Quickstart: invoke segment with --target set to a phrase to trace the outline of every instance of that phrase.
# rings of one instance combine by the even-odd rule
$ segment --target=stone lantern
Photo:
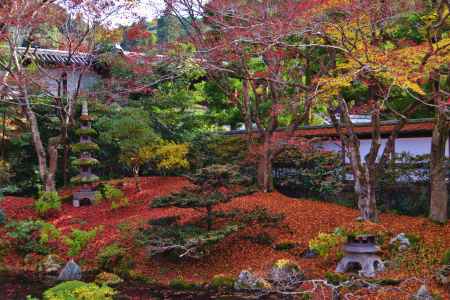
[[[384,264],[377,254],[381,251],[380,247],[375,244],[375,235],[361,235],[354,237],[349,237],[347,242],[344,246],[344,251],[345,255],[339,263],[336,269],[336,273],[342,273],[347,271],[356,265],[361,268],[360,274],[366,277],[371,277],[375,276],[376,272],[380,272],[384,270]]]
[[[73,206],[78,207],[83,204],[93,204],[95,200],[95,191],[93,188],[94,183],[100,179],[92,173],[92,168],[98,164],[98,160],[93,157],[92,153],[99,150],[98,145],[93,141],[93,137],[98,133],[91,127],[92,118],[89,114],[87,101],[83,101],[82,106],[82,112],[80,118],[80,128],[76,130],[76,134],[80,137],[79,143],[72,145],[72,150],[79,155],[79,158],[71,163],[79,170],[79,175],[71,179],[72,183],[80,185],[80,189],[73,194]]]

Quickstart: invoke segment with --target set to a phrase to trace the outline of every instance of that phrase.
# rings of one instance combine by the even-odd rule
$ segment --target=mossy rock
[[[234,277],[225,275],[223,274],[219,274],[214,276],[210,284],[211,287],[217,289],[231,289],[234,287],[235,279]]]
[[[121,278],[117,275],[112,273],[107,272],[103,272],[99,274],[98,274],[95,279],[95,283],[99,284],[100,285],[107,284],[105,285],[111,286],[119,284],[123,282],[123,279]]]

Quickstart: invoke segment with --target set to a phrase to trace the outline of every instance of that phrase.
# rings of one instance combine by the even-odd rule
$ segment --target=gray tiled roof
[[[69,53],[68,51],[49,49],[34,48],[30,48],[28,51],[28,55],[35,59],[37,59],[40,63],[44,64],[63,65],[61,64],[82,65],[88,65],[94,62],[94,56],[90,54],[84,53],[78,53],[72,54],[69,62]],[[19,52],[23,52],[27,49],[24,47],[19,48]]]

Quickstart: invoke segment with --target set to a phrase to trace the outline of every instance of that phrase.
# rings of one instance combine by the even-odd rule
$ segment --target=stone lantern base
[[[337,266],[336,271],[337,273],[341,273],[345,272],[349,270],[351,266],[356,264],[361,267],[361,275],[368,277],[374,277],[377,272],[382,272],[384,269],[384,265],[380,257],[374,254],[354,253],[347,255],[341,260]]]
[[[87,202],[91,205],[95,203],[95,191],[93,191],[90,189],[82,189],[79,191],[74,193],[73,196],[73,206],[76,207],[80,207],[81,203],[84,201],[89,201]]]

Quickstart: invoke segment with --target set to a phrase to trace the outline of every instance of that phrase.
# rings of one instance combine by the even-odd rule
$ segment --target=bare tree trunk
[[[446,180],[447,174],[447,166],[445,154],[445,148],[448,137],[449,131],[447,116],[440,105],[441,99],[439,88],[440,77],[438,72],[434,72],[429,76],[432,80],[434,104],[436,105],[436,117],[432,137],[431,146],[430,181],[430,212],[429,216],[431,220],[442,223],[447,222],[448,212],[448,193]]]
[[[3,113],[2,120],[2,134],[1,147],[0,160],[5,160],[6,150],[6,109]]]
[[[133,171],[135,179],[136,190],[139,192],[141,191],[141,187],[140,182],[139,173],[140,167],[138,166],[134,166],[133,169]]]
[[[49,143],[47,148],[48,156],[48,165],[49,163],[47,174],[45,181],[45,191],[56,191],[55,175],[56,173],[58,162],[58,148],[60,140],[60,137],[55,137],[50,139],[49,138]]]
[[[271,139],[271,134],[267,132],[264,136],[264,142],[262,152],[259,159],[258,163],[257,174],[258,184],[263,191],[264,192],[271,192],[273,189],[272,166]]]

